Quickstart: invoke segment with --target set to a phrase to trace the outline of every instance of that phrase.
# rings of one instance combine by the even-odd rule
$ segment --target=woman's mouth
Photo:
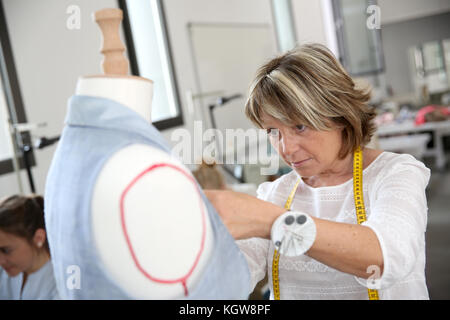
[[[291,166],[296,167],[294,168],[298,168],[302,166],[304,166],[302,165],[313,158],[309,158],[304,160],[296,162],[291,162]]]
[[[11,270],[12,272],[13,268],[14,267],[4,267],[2,268],[6,271],[4,272],[10,273]]]

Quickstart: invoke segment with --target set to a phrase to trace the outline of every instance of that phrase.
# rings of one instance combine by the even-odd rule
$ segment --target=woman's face
[[[276,119],[265,114],[262,118],[263,127],[268,133],[271,143],[285,162],[295,170],[301,176],[307,178],[322,174],[331,173],[339,161],[338,155],[342,144],[342,137],[340,128],[329,131],[318,131],[307,127],[301,124],[294,126],[288,126]]]
[[[32,267],[33,259],[35,255],[34,249],[25,238],[19,237],[10,233],[7,233],[0,230],[0,265],[7,273],[11,277],[17,276],[19,274],[28,270]]]

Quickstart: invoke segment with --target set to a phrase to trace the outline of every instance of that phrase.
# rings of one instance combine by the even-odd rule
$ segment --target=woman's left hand
[[[232,191],[212,190],[204,190],[205,194],[218,212],[228,230],[235,239],[242,239],[254,237],[269,238],[272,225],[277,217],[287,210],[269,202],[264,201],[252,196],[242,193]]]

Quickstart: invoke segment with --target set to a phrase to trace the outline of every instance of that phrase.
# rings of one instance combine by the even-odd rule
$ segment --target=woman
[[[367,104],[371,93],[356,89],[353,81],[326,47],[309,43],[274,59],[260,69],[251,87],[245,114],[259,127],[267,130],[272,143],[282,158],[293,170],[275,181],[262,183],[258,189],[258,199],[229,191],[205,191],[235,239],[243,239],[237,242],[246,257],[252,274],[253,287],[268,272],[272,299],[274,298],[273,281],[275,280],[275,298],[288,299],[366,299],[370,298],[389,299],[429,299],[424,272],[425,264],[425,234],[427,218],[427,207],[425,191],[430,175],[430,170],[410,155],[385,152],[365,147],[376,129],[372,121],[376,114]],[[360,195],[357,175],[362,169],[362,200]],[[362,168],[354,167],[353,160],[362,158]],[[298,227],[295,232],[290,232],[289,225]],[[367,221],[358,220],[362,211]],[[276,240],[270,236],[281,233]],[[303,223],[309,227],[301,231]]]
[[[0,299],[25,299],[29,300],[40,299],[50,300],[59,298],[56,287],[44,223],[44,199],[40,196],[29,197],[14,195],[0,202]]]

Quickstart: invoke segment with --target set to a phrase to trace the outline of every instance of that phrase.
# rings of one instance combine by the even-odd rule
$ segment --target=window
[[[13,140],[10,133],[10,120],[12,125],[27,122],[23,105],[12,52],[2,3],[0,0],[0,72],[1,76],[0,83],[0,174],[10,173],[16,169],[25,167],[23,159],[23,152],[19,151],[13,152],[16,150],[21,149],[24,145],[31,146],[31,140],[29,132],[23,132],[15,134]],[[30,166],[35,165],[34,155],[31,148],[27,153],[27,159]],[[19,189],[23,190],[19,177]]]
[[[409,49],[410,59],[414,77],[413,81],[415,82],[416,90],[423,90],[425,85],[429,94],[442,94],[450,89],[450,50],[450,39],[444,39],[444,40],[427,42],[413,47]],[[435,103],[441,103],[438,99]],[[435,98],[440,98],[440,96]]]
[[[7,107],[5,94],[2,81],[0,81],[0,142],[1,140],[0,147],[0,162],[7,160],[11,158],[13,154],[13,149],[9,127],[9,116]]]
[[[183,124],[178,93],[174,75],[173,66],[168,39],[163,8],[161,0],[137,0],[129,1],[119,0],[119,7],[124,11],[124,19],[123,24],[132,74],[144,77],[154,81],[154,89],[152,107],[152,123],[160,130]]]
[[[427,42],[422,45],[423,58],[423,62],[425,73],[429,72],[445,70],[444,59],[444,52],[443,47],[439,41],[435,41],[431,42]]]

